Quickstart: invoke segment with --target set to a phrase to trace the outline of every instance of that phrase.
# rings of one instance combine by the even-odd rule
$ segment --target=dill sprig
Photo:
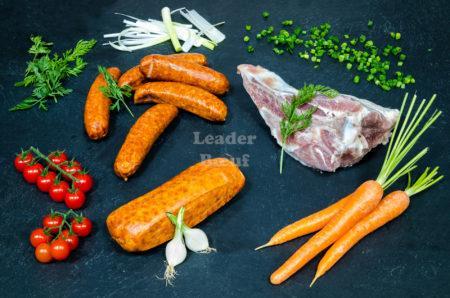
[[[280,157],[280,174],[282,174],[284,149],[288,138],[294,133],[305,129],[310,126],[314,112],[316,111],[317,107],[311,107],[299,114],[296,111],[299,107],[311,101],[316,94],[320,93],[330,98],[336,97],[339,93],[339,92],[326,86],[309,84],[310,85],[305,84],[298,92],[298,94],[289,102],[284,102],[281,107],[284,116],[280,123],[280,127],[282,143]]]
[[[50,56],[52,43],[43,41],[41,36],[32,36],[30,40],[34,43],[27,52],[33,56],[33,60],[27,62],[27,66],[23,80],[14,85],[18,87],[26,87],[30,86],[34,87],[32,94],[10,109],[10,111],[26,110],[36,106],[40,109],[46,111],[48,110],[48,100],[53,100],[56,104],[59,98],[72,92],[72,90],[63,86],[63,81],[70,77],[79,75],[87,64],[81,57],[89,52],[96,43],[94,39],[86,41],[82,40],[78,41],[74,49],[67,50],[61,56],[56,53]]]
[[[126,85],[119,87],[116,81],[112,78],[111,74],[107,71],[105,67],[101,66],[98,66],[99,73],[103,75],[108,86],[101,86],[100,89],[103,94],[107,97],[114,100],[109,109],[119,111],[122,104],[134,118],[134,115],[126,103],[125,97],[131,97],[132,86]]]

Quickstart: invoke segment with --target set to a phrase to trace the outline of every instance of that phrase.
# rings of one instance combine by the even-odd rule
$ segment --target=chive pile
[[[272,24],[257,33],[253,32],[252,25],[245,25],[246,34],[243,40],[247,44],[246,49],[248,53],[253,53],[255,49],[252,43],[264,40],[273,45],[273,52],[278,55],[286,53],[298,55],[299,58],[310,61],[314,64],[314,68],[318,68],[325,55],[345,66],[347,70],[356,73],[353,78],[353,83],[358,84],[362,78],[376,85],[386,91],[396,88],[404,89],[406,85],[415,83],[413,76],[402,72],[401,68],[407,56],[402,52],[402,48],[398,44],[393,45],[389,44],[384,47],[379,47],[365,35],[353,36],[349,34],[345,34],[341,37],[331,34],[331,24],[325,23],[307,30],[299,26],[294,26],[294,20],[284,20],[281,24],[281,28],[277,32]],[[401,32],[390,32],[389,36],[396,44],[401,38]],[[374,22],[370,19],[367,24],[367,28],[373,28]],[[262,17],[267,20],[270,14],[263,11]],[[249,36],[250,32],[255,34],[254,39]]]

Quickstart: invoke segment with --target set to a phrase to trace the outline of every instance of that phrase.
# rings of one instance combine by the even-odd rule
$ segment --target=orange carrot
[[[410,200],[408,195],[402,191],[394,191],[387,195],[373,211],[359,222],[344,235],[332,245],[320,262],[314,279],[310,286],[312,286],[316,280],[324,274],[349,250],[360,240],[370,233],[392,220],[404,212],[408,207]]]
[[[383,189],[380,183],[374,180],[370,180],[365,182],[352,194],[345,205],[329,222],[325,227],[311,238],[301,247],[279,268],[271,275],[270,280],[272,284],[280,284],[299,270],[308,262],[318,254],[336,241],[349,230],[361,219],[371,212],[377,206],[381,199],[383,194]]]
[[[435,179],[434,177],[437,173],[438,168],[436,168],[428,174],[428,167],[420,178],[416,182],[415,184],[406,188],[405,191],[395,191],[388,194],[372,212],[360,221],[351,229],[331,246],[319,263],[315,276],[310,286],[312,286],[318,278],[322,276],[337,262],[342,258],[347,251],[348,251],[364,237],[402,214],[408,207],[410,203],[410,197],[428,188],[443,178],[443,175]]]
[[[414,112],[413,111],[417,96],[415,94],[410,103],[403,121],[397,121],[388,148],[385,159],[378,176],[376,180],[370,180],[365,182],[353,193],[340,211],[326,224],[324,228],[311,238],[301,247],[279,268],[271,275],[270,280],[273,284],[280,284],[299,270],[308,262],[318,254],[336,241],[348,231],[360,220],[370,213],[377,206],[381,199],[383,194],[383,190],[387,188],[401,177],[408,174],[415,169],[417,161],[421,158],[428,152],[428,148],[423,149],[398,170],[396,170],[404,158],[413,147],[421,136],[437,119],[443,113],[436,110],[430,118],[422,125],[422,121],[433,103],[437,95],[433,95],[429,101],[423,100]],[[399,118],[404,110],[408,97],[408,93],[406,93],[401,106]]]
[[[299,220],[283,228],[273,235],[271,239],[265,244],[255,249],[256,250],[266,247],[277,245],[284,243],[296,238],[315,232],[319,230],[325,226],[331,219],[334,216],[340,211],[349,199],[351,195],[348,195],[335,203],[321,210]]]

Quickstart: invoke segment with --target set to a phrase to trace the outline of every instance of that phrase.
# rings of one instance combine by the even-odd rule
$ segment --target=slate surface
[[[2,1],[0,75],[0,122],[1,132],[0,163],[1,171],[0,270],[1,296],[78,297],[96,296],[193,297],[295,297],[377,296],[392,297],[442,297],[450,294],[449,214],[450,204],[447,180],[413,199],[410,209],[402,216],[365,239],[353,249],[312,289],[308,288],[318,261],[314,260],[286,283],[276,287],[269,284],[267,276],[305,241],[306,237],[276,248],[255,252],[253,248],[263,243],[277,229],[334,201],[346,194],[367,178],[375,177],[387,148],[379,147],[356,166],[330,174],[317,172],[302,166],[291,158],[286,159],[284,175],[279,176],[277,165],[279,150],[253,104],[242,87],[235,67],[241,63],[260,64],[276,72],[293,85],[301,86],[305,82],[324,84],[386,106],[399,107],[404,91],[397,90],[387,93],[364,82],[358,85],[351,83],[352,75],[327,59],[318,71],[312,65],[289,55],[275,56],[268,45],[259,46],[254,54],[248,55],[242,41],[244,24],[250,23],[256,28],[291,18],[308,27],[328,20],[336,33],[366,34],[380,43],[390,30],[402,32],[402,45],[409,56],[404,69],[414,74],[417,83],[406,90],[423,98],[438,93],[437,105],[445,114],[416,147],[430,146],[431,152],[419,165],[440,165],[444,174],[449,175],[449,62],[449,6],[447,1],[272,1],[120,1]],[[13,113],[6,110],[28,94],[31,90],[14,88],[13,83],[20,80],[27,60],[30,34],[42,34],[46,40],[55,42],[55,50],[60,51],[72,47],[80,38],[97,38],[101,44],[103,33],[116,32],[122,28],[121,17],[112,14],[117,11],[140,17],[159,17],[159,9],[166,5],[175,8],[185,5],[196,9],[210,20],[228,22],[222,29],[228,38],[213,53],[203,49],[211,65],[229,76],[232,89],[224,98],[230,109],[228,120],[222,125],[213,124],[186,113],[182,114],[158,141],[138,173],[126,184],[113,175],[112,166],[116,154],[133,120],[127,113],[113,114],[110,135],[102,142],[91,142],[84,134],[82,116],[85,97],[96,72],[96,65],[115,65],[124,70],[136,64],[147,53],[172,53],[170,43],[129,54],[98,45],[86,58],[89,64],[83,74],[67,83],[75,91],[45,113],[37,110]],[[249,157],[249,166],[241,168],[249,181],[243,191],[228,205],[201,224],[219,253],[208,255],[190,254],[184,264],[179,267],[179,274],[174,287],[167,287],[155,276],[163,274],[163,246],[135,256],[124,252],[109,238],[104,221],[109,212],[127,201],[152,189],[201,159],[200,154],[216,156]],[[14,152],[34,144],[45,151],[64,149],[90,169],[97,183],[83,211],[95,221],[95,231],[66,262],[41,265],[35,261],[27,237],[51,208],[64,209],[35,188],[26,184],[12,166]],[[253,145],[195,145],[194,132],[215,136],[231,134],[257,136]],[[263,10],[271,11],[270,21],[264,21],[260,16]],[[133,111],[139,116],[148,106],[132,106]],[[371,31],[366,26],[368,19],[373,19],[375,26]]]

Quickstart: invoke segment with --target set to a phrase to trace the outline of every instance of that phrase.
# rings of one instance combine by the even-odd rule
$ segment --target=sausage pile
[[[216,96],[226,94],[229,88],[229,83],[225,75],[206,66],[208,62],[205,55],[197,53],[185,53],[181,54],[163,55],[154,54],[146,56],[141,60],[139,65],[132,68],[122,74],[118,68],[112,67],[107,70],[120,87],[127,85],[131,87],[134,92],[134,104],[151,103],[156,104],[145,112],[136,122],[130,130],[116,158],[114,165],[114,170],[117,175],[125,180],[136,172],[150,150],[153,144],[171,122],[178,115],[178,109],[182,109],[208,120],[221,122],[226,120],[227,112],[227,107],[223,101]],[[108,85],[101,74],[95,80],[90,89],[86,101],[84,115],[85,128],[88,136],[94,140],[99,140],[107,135],[109,127],[109,119],[111,100],[101,92],[100,87]]]

